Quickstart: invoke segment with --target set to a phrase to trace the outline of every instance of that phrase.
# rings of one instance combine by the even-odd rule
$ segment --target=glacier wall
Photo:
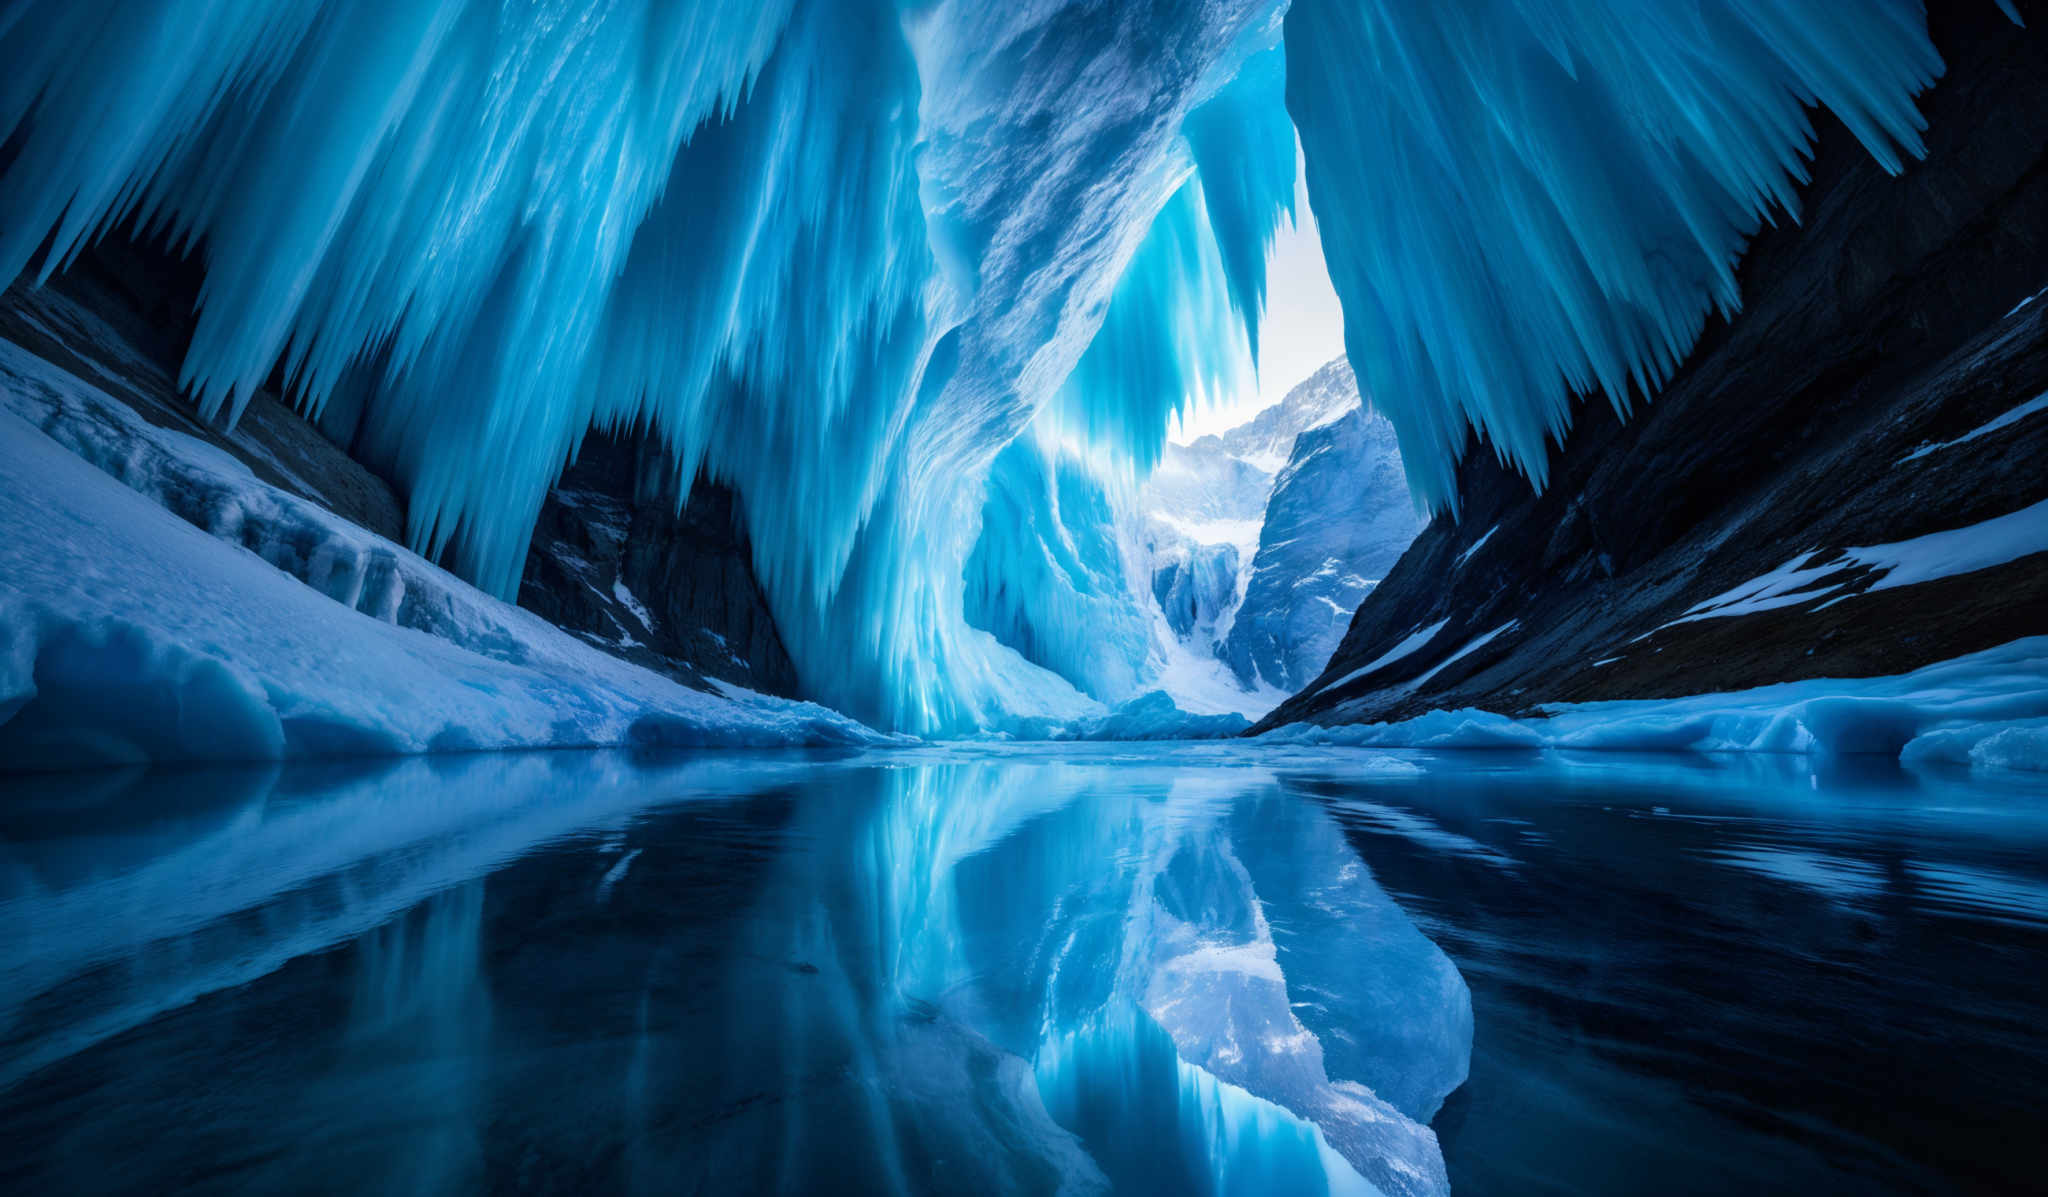
[[[980,533],[966,566],[965,618],[1035,665],[1051,671],[1099,702],[1118,703],[1134,694],[1146,672],[1150,647],[1150,625],[1131,598],[1126,564],[1116,530],[1120,522],[1116,497],[1079,457],[1040,445],[1038,436],[1026,432],[999,454],[990,471]]]
[[[511,591],[544,492],[590,429],[646,428],[684,476],[706,472],[741,493],[758,572],[808,692],[876,724],[922,732],[958,731],[1088,700],[967,618],[970,557],[988,522],[1033,510],[1034,496],[990,502],[991,463],[1026,428],[1107,475],[1150,465],[1175,412],[1239,380],[1255,357],[1267,242],[1291,206],[1297,129],[1355,364],[1397,430],[1417,497],[1441,507],[1471,428],[1537,481],[1577,392],[1652,390],[1689,346],[1708,310],[1734,307],[1733,263],[1748,232],[1792,200],[1816,102],[1839,114],[1889,166],[1918,150],[1914,95],[1940,71],[1915,0],[1482,0],[1446,7],[1359,0],[1027,0],[770,0],[766,2],[339,0],[20,0],[0,11],[0,277],[46,277],[106,233],[163,238],[204,258],[207,279],[181,381],[205,413],[229,419],[271,380],[405,489],[413,545],[493,592]],[[1040,643],[1087,635],[1072,625],[1037,629]],[[988,543],[1030,549],[1030,537],[999,528]]]
[[[479,0],[353,4],[305,0],[226,6],[195,0],[79,4],[30,0],[0,15],[0,124],[17,149],[0,178],[0,275],[48,274],[108,231],[163,237],[205,257],[208,278],[182,380],[206,414],[229,418],[270,378],[403,486],[413,544],[496,593],[510,592],[544,491],[590,428],[647,427],[667,445],[681,475],[704,470],[742,492],[761,577],[811,691],[875,721],[927,731],[984,723],[1015,701],[1014,657],[964,624],[961,580],[988,463],[1073,372],[1152,216],[1192,179],[1180,119],[1227,84],[1244,58],[1277,42],[1278,0],[1162,3],[1149,12],[1073,0],[1006,6],[885,0],[497,5]]]

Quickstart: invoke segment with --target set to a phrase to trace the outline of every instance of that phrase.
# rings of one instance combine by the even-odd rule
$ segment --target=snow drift
[[[825,709],[732,690],[723,695],[696,692],[592,648],[529,613],[495,600],[405,550],[255,478],[239,461],[182,433],[151,427],[128,408],[12,345],[0,343],[0,524],[10,531],[0,539],[0,760],[10,769],[576,745],[783,745],[872,742],[876,734]]]

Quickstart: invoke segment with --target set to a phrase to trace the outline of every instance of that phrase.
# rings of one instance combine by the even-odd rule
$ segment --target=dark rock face
[[[1822,569],[1803,597],[1748,614],[1674,622],[1722,595],[1793,563],[1827,565],[1845,548],[1890,544],[2029,511],[2048,496],[2048,409],[1963,442],[1959,439],[2048,393],[2048,297],[2027,303],[2048,281],[2048,5],[2022,3],[2023,30],[1988,3],[1931,6],[1930,23],[1949,73],[1924,99],[1929,155],[1898,178],[1885,175],[1838,124],[1824,122],[1802,217],[1759,234],[1741,266],[1745,311],[1709,329],[1677,378],[1622,425],[1601,396],[1584,403],[1543,495],[1497,465],[1485,445],[1470,445],[1459,479],[1462,518],[1438,517],[1364,603],[1320,681],[1274,712],[1265,723],[1378,721],[1464,705],[1521,713],[1546,702],[1702,694],[1806,677],[1888,675],[2048,630],[2048,552],[1921,584],[1869,590],[1879,570]],[[1413,635],[1442,622],[1424,645],[1362,676],[1351,676]],[[1493,637],[1417,685],[1415,680],[1490,633]]]
[[[1399,559],[1423,524],[1409,498],[1393,428],[1384,418],[1355,407],[1335,421],[1300,433],[1269,499],[1246,593],[1220,653],[1247,686],[1261,680],[1281,690],[1294,691],[1318,675],[1340,642],[1360,601]]]
[[[41,288],[19,280],[0,297],[0,335],[103,390],[154,424],[196,437],[232,454],[264,481],[317,504],[370,531],[401,544],[406,541],[403,503],[390,485],[324,437],[268,387],[253,397],[232,431],[207,423],[180,393],[176,373],[190,339],[201,274],[197,262],[148,246],[113,239],[100,243]]]
[[[752,569],[750,549],[740,526],[731,490],[700,477],[679,514],[669,468],[653,451],[639,442],[592,435],[550,494],[537,522],[518,596],[519,604],[608,651],[693,684],[708,676],[785,697],[797,694],[797,677]]]

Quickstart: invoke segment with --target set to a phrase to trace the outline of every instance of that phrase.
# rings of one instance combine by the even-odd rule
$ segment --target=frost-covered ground
[[[1721,694],[1546,706],[1542,717],[1517,719],[1482,710],[1442,710],[1396,723],[1336,725],[1292,724],[1262,736],[1266,743],[1426,748],[1519,748],[1886,755],[1911,763],[1952,763],[1984,768],[2048,770],[2048,637],[2032,637],[1897,676],[1849,679],[1810,679]],[[1469,651],[1506,629],[1497,629],[1463,650]]]
[[[871,740],[875,733],[828,710],[731,689],[725,696],[694,691],[587,646],[527,612],[491,598],[408,551],[259,480],[240,461],[189,436],[150,425],[125,405],[13,345],[0,345],[0,622],[0,755],[13,768],[640,743],[760,746]]]

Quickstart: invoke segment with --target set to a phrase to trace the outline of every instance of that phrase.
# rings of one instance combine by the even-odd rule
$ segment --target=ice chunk
[[[1182,710],[1166,691],[1150,691],[1121,705],[1099,720],[1088,722],[1074,732],[1074,738],[1093,740],[1149,740],[1222,738],[1237,735],[1249,729],[1252,723],[1245,716],[1232,712],[1198,715]]]

